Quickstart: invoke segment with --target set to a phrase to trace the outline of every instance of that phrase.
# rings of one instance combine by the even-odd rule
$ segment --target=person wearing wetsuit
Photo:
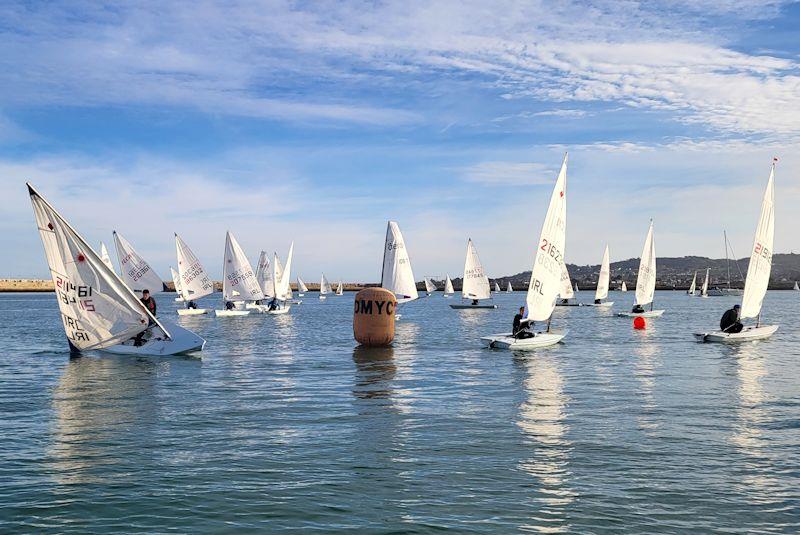
[[[643,306],[639,304],[635,304],[632,309],[632,313],[639,314],[646,312]]]
[[[735,304],[732,308],[726,311],[723,315],[720,321],[720,328],[723,332],[730,333],[738,333],[742,331],[743,325],[739,320],[740,304]]]
[[[523,326],[522,321],[524,318],[524,307],[520,307],[518,314],[514,316],[512,330],[512,334],[514,338],[521,339],[530,338],[535,335],[528,330],[533,323],[534,322],[527,323]]]
[[[147,310],[149,311],[153,318],[156,316],[157,306],[155,299],[150,294],[149,289],[144,289],[142,292],[142,297],[140,300]],[[143,331],[137,335],[134,340],[134,346],[138,347],[144,344],[144,333],[147,331]],[[149,318],[148,327],[154,325],[155,323],[152,318]]]

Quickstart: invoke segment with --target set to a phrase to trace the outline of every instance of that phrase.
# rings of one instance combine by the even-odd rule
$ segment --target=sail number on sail
[[[133,264],[127,271],[128,276],[135,282],[139,281],[144,275],[148,273],[151,269],[149,265],[145,263],[137,265]],[[129,253],[122,258],[120,262],[121,266],[121,270],[123,271],[128,267],[125,265],[133,259],[132,255]]]

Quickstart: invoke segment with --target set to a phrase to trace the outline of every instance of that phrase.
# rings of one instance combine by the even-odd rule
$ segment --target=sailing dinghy
[[[184,300],[180,295],[180,283],[177,272],[170,265],[170,271],[173,282],[173,286],[175,291],[179,294],[178,296],[174,298],[174,302],[180,302]]]
[[[427,296],[429,296],[434,292],[438,289],[437,288],[435,284],[430,278],[425,278],[424,281]]]
[[[213,282],[198,259],[190,248],[179,236],[175,233],[177,259],[178,263],[178,279],[182,299],[186,304],[186,308],[178,309],[177,314],[183,316],[208,314],[208,309],[191,307],[190,305],[196,300],[214,293]]]
[[[497,305],[490,303],[480,303],[481,300],[491,299],[491,292],[488,278],[485,273],[476,249],[471,239],[468,239],[463,280],[462,285],[462,302],[457,304],[451,304],[450,307],[454,309],[496,309]],[[464,303],[465,299],[471,301],[470,303]]]
[[[114,267],[107,249],[105,244],[101,240],[100,245],[100,256],[103,263],[107,265],[112,271],[114,271]]]
[[[709,282],[710,268],[707,268],[705,277],[701,290],[700,296],[703,298],[708,298],[708,290]]]
[[[71,352],[75,353],[96,350],[119,354],[142,355],[176,355],[202,350],[206,341],[189,330],[154,317],[125,283],[49,203],[27,184],[35,216],[53,281],[62,321]]]
[[[262,290],[249,261],[235,237],[229,230],[226,234],[226,240],[223,271],[223,309],[214,310],[216,317],[244,316],[250,314],[250,310],[244,309],[244,304],[249,301],[256,301],[264,298]],[[230,309],[228,303],[233,305]]]
[[[625,281],[622,281],[620,289],[621,292],[626,292],[628,291],[627,288]]]
[[[296,280],[296,283],[298,291],[298,297],[304,297],[305,293],[309,291],[303,280],[298,276]]]
[[[582,306],[575,298],[575,292],[572,285],[566,264],[562,262],[561,271],[559,297],[556,303],[556,306]]]
[[[449,298],[453,296],[455,292],[453,286],[452,281],[449,276],[449,275],[450,274],[446,275],[446,279],[444,291],[443,295],[445,298]]]
[[[689,288],[686,293],[690,296],[694,297],[696,293],[696,287],[697,271],[695,271],[694,274],[692,281]]]
[[[115,231],[113,233],[122,279],[134,292],[140,293],[146,289],[153,293],[164,291],[164,285],[162,280],[154,271],[146,261],[138,254],[130,243],[120,234]]]
[[[762,202],[760,215],[754,238],[754,242],[746,277],[740,312],[740,319],[755,318],[756,324],[745,326],[741,332],[735,333],[730,333],[722,331],[714,331],[694,334],[699,341],[708,342],[714,342],[733,343],[767,338],[777,331],[779,325],[761,325],[760,317],[763,301],[767,291],[771,270],[774,235],[774,182],[775,160],[774,158]]]
[[[337,288],[335,294],[337,296],[342,296],[343,294],[343,285],[341,280],[340,280],[337,286]]]
[[[266,312],[273,315],[285,314],[289,312],[291,304],[292,294],[290,283],[290,274],[293,255],[293,243],[292,241],[287,257],[286,265],[282,266],[276,253],[274,253],[273,267],[274,299],[267,307]]]
[[[404,239],[397,223],[390,220],[387,225],[387,231],[385,241],[381,282],[381,287],[394,293],[398,305],[418,299],[418,293],[408,252],[405,246]],[[399,319],[400,315],[395,312],[395,320]]]
[[[796,291],[800,291],[800,284],[799,286],[797,280],[794,284],[793,290]]]
[[[605,301],[608,295],[610,280],[610,257],[608,244],[606,246],[600,268],[594,303],[587,306],[607,307],[611,307],[614,302]]]
[[[319,292],[319,299],[324,301],[327,297],[327,294],[331,293],[332,289],[330,284],[323,273],[321,277]]]
[[[496,282],[494,282],[494,289],[495,293],[500,293],[501,291],[500,285]]]
[[[513,293],[513,291],[514,291],[511,283],[510,280],[507,284],[506,293]]]
[[[653,221],[651,220],[641,256],[637,279],[635,299],[636,304],[643,309],[646,305],[650,304],[650,310],[644,310],[640,312],[635,312],[636,305],[631,312],[620,312],[617,316],[626,317],[634,317],[638,316],[648,318],[661,316],[666,310],[654,310],[653,305],[655,291],[656,277],[656,257],[654,239],[654,230]]]
[[[562,340],[567,332],[558,332],[550,330],[550,320],[555,307],[555,301],[560,291],[566,228],[566,182],[567,156],[565,155],[551,198],[537,246],[526,299],[526,321],[548,322],[546,330],[537,332],[530,338],[516,338],[513,333],[495,334],[481,338],[491,348],[518,350],[530,350],[555,344]]]

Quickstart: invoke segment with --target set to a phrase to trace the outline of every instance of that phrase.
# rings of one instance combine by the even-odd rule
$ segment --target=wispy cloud
[[[539,185],[552,183],[557,170],[541,163],[525,162],[491,161],[487,162],[481,162],[461,170],[461,174],[466,181],[489,186],[506,185]]]

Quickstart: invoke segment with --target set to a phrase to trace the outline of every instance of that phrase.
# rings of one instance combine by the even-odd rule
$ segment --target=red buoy
[[[634,329],[641,330],[642,330],[646,329],[646,319],[640,316],[636,316],[633,321],[633,325]]]

